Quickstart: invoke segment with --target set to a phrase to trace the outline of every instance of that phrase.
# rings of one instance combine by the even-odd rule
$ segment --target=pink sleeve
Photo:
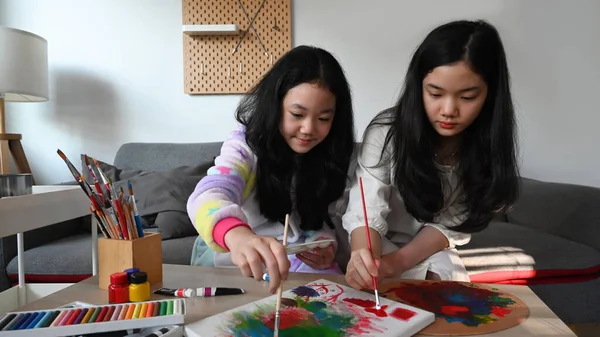
[[[245,226],[249,228],[251,227],[239,219],[233,217],[229,217],[221,220],[216,223],[213,232],[213,236],[215,243],[229,251],[229,250],[224,241],[224,238],[227,232],[232,229],[239,226]]]

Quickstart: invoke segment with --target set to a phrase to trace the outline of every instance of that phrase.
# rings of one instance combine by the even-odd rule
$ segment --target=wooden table
[[[246,294],[219,297],[186,299],[187,306],[186,325],[206,317],[270,296],[266,282],[257,282],[253,279],[244,277],[237,268],[233,269],[171,265],[164,264],[163,269],[163,282],[152,286],[153,290],[160,287],[177,288],[186,288],[208,286],[231,287],[240,287],[246,290]],[[553,337],[576,336],[535,294],[532,290],[525,286],[507,285],[494,285],[494,287],[516,296],[529,306],[530,317],[524,322],[512,328],[507,329],[494,334],[478,335],[476,336],[510,337],[539,336]],[[108,303],[107,292],[98,288],[98,278],[95,276],[17,309],[21,311],[50,309],[75,301],[80,301],[99,305]],[[321,278],[346,285],[343,275],[331,275],[291,273],[289,278],[284,284],[284,291]],[[152,299],[163,299],[168,297],[153,295]]]

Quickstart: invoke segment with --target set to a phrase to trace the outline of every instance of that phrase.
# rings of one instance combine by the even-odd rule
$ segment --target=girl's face
[[[289,90],[285,96],[282,103],[282,116],[280,126],[280,131],[283,137],[292,150],[300,154],[308,152],[326,138],[331,128],[335,112],[336,98],[330,91],[321,87],[317,84],[303,83]]]
[[[443,137],[454,137],[470,126],[480,113],[487,95],[487,85],[481,77],[470,69],[466,63],[462,61],[450,65],[440,66],[432,70],[423,80],[423,101],[427,116],[434,129]]]

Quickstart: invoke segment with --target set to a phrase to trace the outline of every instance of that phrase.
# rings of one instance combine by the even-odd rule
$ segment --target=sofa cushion
[[[199,180],[205,176],[208,169],[215,164],[211,161],[200,163],[194,166],[183,166],[161,171],[127,170],[99,161],[99,166],[106,176],[111,179],[116,191],[121,187],[126,191],[128,180],[132,185],[139,213],[142,218],[145,227],[158,227],[164,240],[198,235],[187,214],[186,202]]]
[[[25,281],[32,283],[73,283],[81,281],[92,276],[91,234],[82,232],[81,233],[57,240],[47,244],[26,250],[23,255],[25,272]],[[18,282],[18,262],[16,257],[9,262],[6,269],[9,277],[14,282]]]
[[[513,210],[507,214],[508,222],[545,231],[573,241],[579,242],[600,250],[600,200],[600,188],[565,183],[549,182],[526,178],[521,178],[520,195]]]
[[[26,250],[23,255],[25,270],[25,281],[29,283],[77,283],[92,276],[92,267],[91,234],[84,232],[79,233],[41,246]],[[193,246],[196,236],[182,238],[162,241],[162,258],[164,264],[172,264],[189,265]],[[8,263],[6,271],[11,282],[18,282],[18,262],[16,257]]]
[[[162,246],[163,263],[168,264],[189,265],[191,260],[192,252],[195,240],[196,240],[197,236],[190,236],[186,237],[163,241]]]
[[[600,252],[591,247],[581,244],[531,228],[504,222],[492,222],[484,231],[474,234],[470,243],[459,248],[459,253],[468,271],[471,281],[496,283],[500,282],[515,283],[530,283],[562,282],[572,280],[582,280],[600,276]]]

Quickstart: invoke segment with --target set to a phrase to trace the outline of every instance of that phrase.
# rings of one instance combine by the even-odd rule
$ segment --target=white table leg
[[[27,304],[27,296],[25,280],[24,275],[25,277],[24,259],[23,254],[24,256],[24,244],[23,233],[17,233],[17,248],[18,270],[18,284],[19,306],[23,306],[23,305]]]
[[[98,229],[96,220],[93,216],[91,221],[92,241],[92,260],[93,276],[97,275],[98,271],[98,260],[97,256],[98,248],[97,243],[98,245],[98,240],[97,233]]]

